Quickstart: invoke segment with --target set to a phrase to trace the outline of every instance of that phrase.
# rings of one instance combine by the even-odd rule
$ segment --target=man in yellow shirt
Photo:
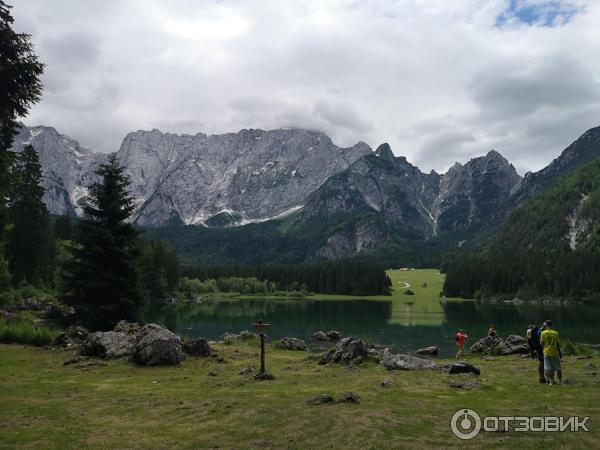
[[[562,384],[561,356],[559,333],[552,329],[552,322],[548,319],[545,323],[547,329],[541,332],[540,343],[543,349],[544,361],[544,369],[547,382],[550,386],[554,384],[554,372],[557,373],[559,384]]]

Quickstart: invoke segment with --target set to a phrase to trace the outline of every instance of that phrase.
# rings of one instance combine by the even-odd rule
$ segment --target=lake
[[[252,330],[251,324],[261,319],[272,324],[268,331],[269,338],[274,339],[289,336],[301,338],[310,346],[312,333],[319,330],[337,330],[346,336],[350,336],[389,346],[395,350],[406,352],[431,345],[439,346],[442,356],[450,356],[454,349],[453,335],[462,327],[471,337],[471,342],[485,335],[490,324],[495,324],[499,335],[524,334],[529,323],[540,324],[543,320],[552,319],[562,339],[585,343],[600,343],[600,307],[575,304],[562,306],[537,304],[512,305],[508,304],[482,304],[472,301],[451,301],[440,303],[430,311],[415,306],[412,301],[406,301],[396,296],[387,300],[358,299],[346,300],[329,300],[256,298],[206,301],[200,304],[156,305],[147,314],[146,320],[161,323],[186,338],[204,337],[212,340],[216,339],[225,332],[238,332],[245,329]]]

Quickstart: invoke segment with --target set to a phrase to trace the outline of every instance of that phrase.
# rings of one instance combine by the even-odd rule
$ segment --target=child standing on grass
[[[464,347],[466,339],[468,339],[468,335],[461,329],[459,329],[458,332],[455,337],[455,341],[458,348],[458,351],[456,355],[456,359],[463,358],[464,354]]]

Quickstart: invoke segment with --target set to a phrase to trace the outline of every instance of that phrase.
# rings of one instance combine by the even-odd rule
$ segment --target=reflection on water
[[[538,324],[547,319],[553,320],[562,337],[577,342],[600,343],[600,307],[577,305],[558,306],[540,305],[484,305],[474,302],[448,302],[443,305],[443,312],[412,311],[412,305],[403,302],[358,300],[344,301],[315,301],[303,299],[274,299],[258,298],[247,300],[222,300],[186,305],[157,305],[147,313],[146,320],[162,323],[186,338],[201,337],[215,339],[227,331],[233,332],[251,328],[251,324],[261,319],[273,324],[268,333],[272,339],[288,336],[300,337],[310,343],[310,337],[316,330],[337,330],[348,336],[359,337],[393,347],[396,351],[411,351],[429,345],[438,345],[445,356],[453,351],[453,336],[458,328],[463,328],[473,338],[484,336],[490,324],[495,324],[500,335],[517,334],[524,335],[529,322]]]

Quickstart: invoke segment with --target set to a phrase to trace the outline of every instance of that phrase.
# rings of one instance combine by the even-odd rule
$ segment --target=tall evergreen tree
[[[130,216],[134,208],[134,202],[128,191],[130,180],[125,174],[117,159],[116,154],[111,154],[107,163],[101,165],[96,172],[101,181],[92,184],[89,189],[88,205],[84,208],[85,218],[78,223],[75,229],[74,243],[71,248],[72,256],[65,269],[65,279],[63,283],[63,297],[66,302],[74,306],[81,320],[98,329],[110,327],[122,319],[133,319],[141,300],[136,267],[137,245],[137,232],[131,224],[126,221]]]
[[[49,272],[48,268],[51,243],[51,237],[49,213],[42,199],[45,191],[41,184],[42,180],[42,171],[38,156],[33,146],[27,144],[22,152],[16,155],[13,163],[8,215],[11,226],[8,231],[7,252],[10,272],[15,286],[25,280],[37,286]]]
[[[12,26],[14,20],[10,13],[10,6],[0,0],[0,280],[7,279],[4,246],[5,232],[7,225],[7,209],[6,200],[8,196],[10,187],[10,177],[11,155],[9,151],[19,126],[16,118],[26,115],[30,107],[39,100],[42,92],[42,85],[39,78],[43,72],[44,65],[40,63],[33,50],[33,46],[29,35],[15,33]]]

